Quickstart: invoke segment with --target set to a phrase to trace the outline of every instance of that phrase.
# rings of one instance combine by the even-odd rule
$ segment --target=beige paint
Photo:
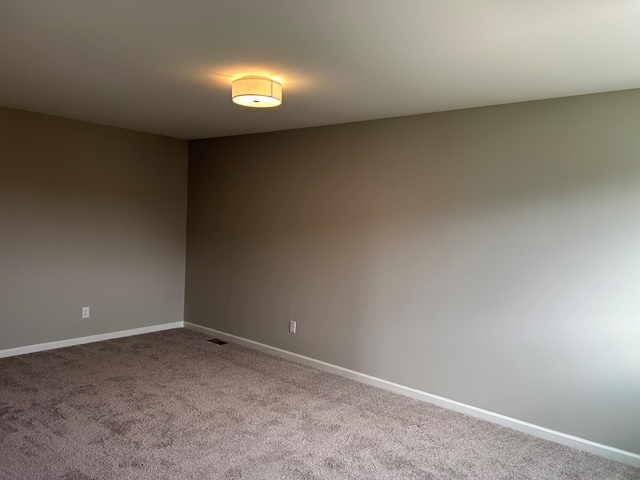
[[[179,321],[183,319],[187,172],[187,143],[179,140],[13,110],[0,108],[0,349],[9,348]],[[91,318],[81,319],[81,306],[91,306]]]
[[[640,145],[640,90],[636,90],[325,127],[190,142],[188,247],[185,320],[231,333],[529,422],[640,454]],[[288,334],[288,320],[297,320],[298,334]]]

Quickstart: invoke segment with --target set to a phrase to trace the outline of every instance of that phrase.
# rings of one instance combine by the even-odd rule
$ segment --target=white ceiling
[[[640,87],[640,0],[151,0],[0,0],[0,105],[188,139],[297,128],[529,100]],[[277,75],[284,84],[283,106],[273,109],[246,109],[230,102],[230,82],[234,76],[259,73]]]

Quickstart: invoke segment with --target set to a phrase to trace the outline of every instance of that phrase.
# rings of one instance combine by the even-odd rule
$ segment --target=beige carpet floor
[[[207,336],[180,329],[9,358],[0,359],[0,479],[481,479],[525,479],[640,480],[640,470],[424,403],[232,344],[221,346],[206,342]]]

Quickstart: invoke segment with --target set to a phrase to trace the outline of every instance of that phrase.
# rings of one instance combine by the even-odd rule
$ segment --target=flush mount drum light
[[[237,79],[232,82],[232,101],[237,104],[248,107],[265,108],[279,106],[282,102],[282,86],[278,82],[266,77],[250,76]]]

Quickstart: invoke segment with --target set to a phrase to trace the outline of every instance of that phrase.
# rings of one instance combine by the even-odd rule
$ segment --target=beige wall
[[[179,140],[8,109],[0,108],[0,349],[15,347],[179,321],[183,320],[187,171],[187,142]],[[91,318],[82,320],[81,306],[91,306]]]
[[[309,129],[190,142],[186,320],[248,338],[573,435],[640,453],[640,137],[640,90],[636,90]],[[287,333],[289,319],[298,321],[297,335]]]

